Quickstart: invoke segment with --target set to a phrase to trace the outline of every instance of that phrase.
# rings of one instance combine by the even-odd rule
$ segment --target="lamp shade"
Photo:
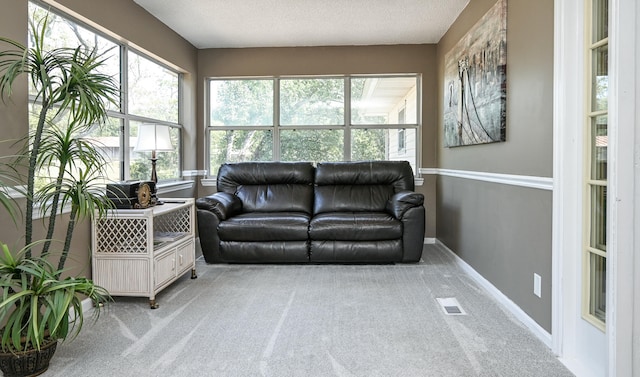
[[[171,142],[170,135],[170,130],[168,126],[152,124],[141,124],[138,129],[138,134],[136,144],[134,150],[139,152],[152,151],[173,151],[174,149]]]

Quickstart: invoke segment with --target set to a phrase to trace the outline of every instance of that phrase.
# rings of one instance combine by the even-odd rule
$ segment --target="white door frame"
[[[608,218],[609,223],[608,244],[609,251],[607,284],[610,290],[607,299],[607,324],[609,365],[608,372],[609,376],[632,376],[640,374],[640,353],[638,349],[639,321],[639,305],[640,261],[638,237],[640,233],[640,201],[635,198],[640,198],[640,119],[638,105],[640,97],[640,31],[637,25],[640,20],[640,7],[636,0],[610,0],[610,24],[609,41],[610,61],[609,140],[614,140],[609,145],[609,159],[611,175],[609,192],[611,197]],[[634,348],[634,336],[637,341]]]
[[[583,45],[581,37],[584,29],[584,0],[554,1],[554,95],[553,118],[553,167],[552,264],[552,349],[569,368],[576,374],[581,367],[574,362],[576,346],[576,324],[574,318],[580,309],[579,296],[575,294],[581,290],[577,280],[581,275],[579,259],[581,252],[582,242],[581,238],[582,184],[580,173],[582,169],[582,139],[584,78]]]
[[[552,349],[576,375],[605,374],[612,376],[629,376],[640,372],[640,323],[633,318],[640,315],[640,290],[635,287],[640,281],[640,254],[636,234],[640,234],[640,201],[635,199],[640,197],[640,115],[636,105],[640,100],[640,34],[637,25],[640,20],[640,9],[635,0],[609,0],[610,14],[609,51],[610,55],[609,78],[609,174],[607,286],[606,365],[590,365],[594,360],[583,353],[576,341],[580,321],[582,233],[582,166],[584,95],[584,57],[582,37],[584,33],[584,0],[554,1],[554,126],[554,167],[552,264],[553,268],[552,309]]]

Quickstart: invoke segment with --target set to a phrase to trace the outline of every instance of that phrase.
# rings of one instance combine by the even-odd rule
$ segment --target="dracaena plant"
[[[16,222],[24,221],[24,247],[13,250],[0,241],[0,348],[6,352],[16,352],[34,348],[39,349],[44,342],[64,339],[80,330],[83,322],[83,312],[79,295],[84,295],[96,304],[108,300],[108,293],[89,279],[82,277],[62,277],[70,250],[73,233],[79,220],[104,215],[109,205],[103,196],[104,169],[107,165],[96,144],[84,137],[93,128],[105,123],[109,102],[116,103],[120,95],[117,81],[102,72],[107,56],[83,45],[75,48],[45,48],[47,16],[39,22],[30,24],[32,44],[29,48],[14,41],[0,37],[0,96],[4,102],[11,97],[13,86],[21,76],[28,76],[37,109],[37,121],[24,138],[21,152],[14,156],[3,156],[0,166],[0,209],[7,211]],[[33,240],[34,210],[38,210],[45,220],[46,237],[40,240]],[[53,242],[56,225],[63,221],[59,216],[65,209],[71,209],[65,229],[63,242]],[[24,202],[13,202],[7,187],[23,190]],[[34,249],[40,249],[40,256],[33,253]],[[56,249],[62,243],[62,250]]]
[[[96,146],[81,138],[89,129],[106,121],[108,104],[117,102],[119,95],[118,82],[111,76],[100,71],[108,57],[84,46],[46,49],[45,44],[47,25],[47,16],[38,23],[31,23],[32,35],[32,47],[26,47],[17,42],[4,38],[0,39],[9,48],[0,52],[0,95],[4,101],[11,96],[13,85],[20,76],[27,75],[30,81],[35,100],[38,105],[37,123],[31,131],[22,157],[26,166],[24,220],[24,240],[26,248],[25,256],[29,258],[32,253],[34,209],[39,208],[47,210],[44,214],[49,217],[46,239],[51,239],[54,233],[57,215],[62,207],[58,206],[58,201],[65,201],[65,196],[73,193],[65,190],[61,183],[79,179],[76,173],[84,169],[83,184],[75,185],[76,189],[87,187],[88,177],[95,181],[97,177],[103,176],[105,164]],[[85,216],[92,217],[96,208],[103,212],[104,202],[100,200],[88,205],[81,201],[71,221]],[[45,178],[56,183],[37,187],[36,178],[39,173],[51,171],[50,166],[57,167],[57,173]],[[4,196],[0,195],[0,202],[5,208],[9,207]],[[49,252],[50,242],[44,245],[44,254]],[[42,200],[51,200],[51,205],[42,202]]]
[[[58,269],[63,269],[70,250],[72,237],[77,221],[94,215],[103,216],[109,207],[109,202],[104,200],[102,184],[104,180],[103,170],[107,163],[102,155],[96,151],[96,143],[76,135],[78,131],[72,122],[65,130],[54,125],[44,130],[39,154],[37,160],[37,166],[46,166],[53,171],[52,179],[36,190],[36,202],[40,204],[41,213],[56,214],[63,208],[70,208],[70,214],[66,229],[64,243],[58,265]],[[41,255],[49,255],[57,216],[49,216],[48,220],[47,233]]]

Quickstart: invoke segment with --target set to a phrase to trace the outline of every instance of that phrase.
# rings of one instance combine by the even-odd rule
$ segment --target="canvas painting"
[[[507,0],[499,0],[445,56],[444,99],[444,146],[451,147],[506,141],[506,50]]]

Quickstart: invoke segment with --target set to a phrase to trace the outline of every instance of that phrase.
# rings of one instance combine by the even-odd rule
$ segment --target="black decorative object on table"
[[[122,209],[141,209],[150,207],[159,204],[155,193],[157,192],[156,183],[152,181],[122,181],[124,182],[110,183],[106,186],[107,199],[109,200],[114,204],[115,208]]]

